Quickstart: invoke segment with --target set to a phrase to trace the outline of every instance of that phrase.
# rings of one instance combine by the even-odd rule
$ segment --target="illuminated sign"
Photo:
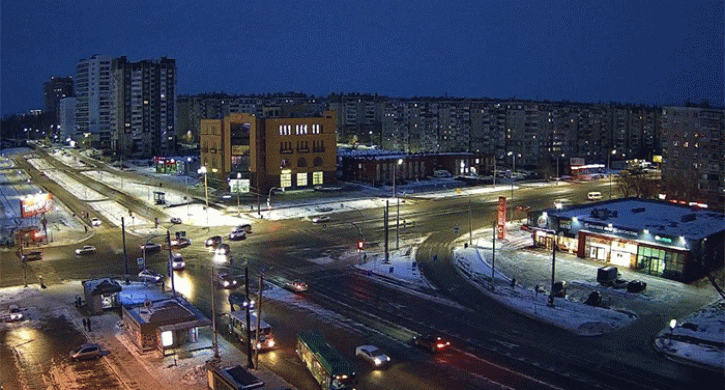
[[[662,237],[658,235],[655,235],[655,240],[661,242],[668,244],[670,244],[672,243],[672,239],[668,237]]]
[[[53,208],[53,198],[52,194],[48,193],[46,194],[41,194],[29,196],[25,199],[21,199],[20,203],[21,214],[22,218],[28,218],[51,211]]]
[[[505,197],[501,196],[499,200],[497,212],[497,227],[498,233],[497,237],[502,240],[505,239],[506,217],[507,203]]]

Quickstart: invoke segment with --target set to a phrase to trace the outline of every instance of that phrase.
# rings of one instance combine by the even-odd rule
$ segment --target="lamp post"
[[[273,187],[269,189],[267,203],[268,210],[270,213],[269,217],[271,218],[271,199],[272,191],[276,189],[280,189],[280,190],[284,191],[284,188],[282,187]]]
[[[557,170],[556,181],[556,185],[560,184],[559,183],[560,174],[559,165],[559,159],[560,157],[563,158],[566,156],[562,153],[561,156],[559,156],[556,157],[557,161],[556,166]]]
[[[240,205],[239,196],[240,188],[240,184],[239,182],[241,178],[241,173],[237,171],[236,194],[237,192],[237,204],[238,218],[241,217]]]
[[[202,166],[198,171],[199,174],[203,174],[204,176],[205,197],[206,211],[206,218],[207,228],[209,224],[209,214],[208,210],[209,206],[208,199],[208,191],[207,174],[207,170],[206,166]]]
[[[671,319],[669,323],[670,331],[670,335],[669,342],[670,346],[672,344],[673,332],[677,324],[677,320],[675,319]]]
[[[397,204],[396,227],[396,250],[400,249],[399,248],[399,228],[400,204],[399,199],[397,195],[396,185],[397,173],[397,167],[403,163],[403,158],[398,159],[394,165],[393,186],[393,195],[396,199]]]
[[[218,360],[220,357],[218,347],[216,323],[215,295],[214,276],[214,266],[215,265],[211,264],[210,271],[211,298],[212,318],[213,341],[213,345],[214,359]]]
[[[611,170],[610,159],[612,155],[616,154],[616,150],[612,150],[610,154],[608,154],[607,172],[609,176],[609,198],[611,201],[612,191],[612,179]]]

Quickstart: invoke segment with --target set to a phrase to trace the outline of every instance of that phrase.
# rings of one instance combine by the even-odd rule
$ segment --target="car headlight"
[[[375,365],[379,365],[383,362],[378,358],[375,358],[374,361]]]
[[[270,348],[273,347],[274,347],[275,343],[274,340],[268,340],[267,343]]]
[[[229,285],[229,282],[227,281],[223,281],[222,283],[225,287]]]

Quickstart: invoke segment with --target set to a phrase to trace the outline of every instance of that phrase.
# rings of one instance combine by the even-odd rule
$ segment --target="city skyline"
[[[132,61],[165,56],[176,59],[178,70],[177,94],[212,92],[251,94],[297,91],[315,95],[356,92],[404,97],[425,96],[508,99],[563,100],[586,103],[607,102],[667,105],[706,101],[713,106],[723,106],[723,2],[709,2],[686,5],[612,2],[604,4],[574,2],[547,4],[532,2],[474,5],[430,1],[414,5],[378,3],[239,4],[219,2],[211,8],[205,3],[130,2],[94,3],[3,1],[2,115],[43,108],[42,84],[54,76],[71,76],[78,61],[93,55],[126,56]]]

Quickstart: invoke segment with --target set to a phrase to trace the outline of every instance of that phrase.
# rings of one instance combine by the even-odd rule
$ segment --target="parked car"
[[[229,289],[237,287],[238,283],[237,278],[225,272],[221,272],[217,274],[217,280],[221,287]]]
[[[317,216],[319,217],[314,217],[310,220],[314,223],[324,223],[330,221],[330,217],[328,216]]]
[[[150,253],[154,253],[158,252],[162,249],[160,244],[156,243],[148,243],[140,245],[140,248],[142,252]]]
[[[293,292],[300,293],[300,292],[304,292],[308,290],[308,286],[307,283],[298,280],[294,280],[296,281],[289,282],[285,284],[285,288]]]
[[[163,281],[163,275],[157,272],[152,270],[152,269],[147,268],[139,272],[138,277],[143,281],[157,283],[159,283]]]
[[[627,285],[627,291],[631,293],[638,293],[643,291],[646,290],[647,283],[643,281],[639,280],[631,280]]]
[[[439,336],[429,334],[420,335],[413,337],[413,345],[420,348],[429,350],[433,353],[439,352],[446,349],[450,346],[450,342]]]
[[[215,247],[221,243],[222,243],[222,237],[220,236],[214,236],[207,238],[205,242],[205,246],[210,247]]]
[[[24,316],[21,310],[18,305],[10,305],[9,310],[9,321],[18,321],[23,320]]]
[[[38,260],[42,260],[44,254],[40,251],[30,251],[32,252],[27,252],[23,254],[22,259],[24,261]]]
[[[245,239],[247,234],[245,230],[237,230],[230,233],[229,232],[228,238],[233,241]]]
[[[182,222],[181,218],[176,217],[172,217],[170,220],[171,223],[176,224],[181,224]]]
[[[101,221],[97,218],[93,218],[90,220],[91,226],[92,226],[96,227],[101,225]]]
[[[97,359],[102,357],[102,352],[100,346],[97,344],[87,343],[79,346],[70,352],[70,358],[75,361],[82,360]]]
[[[91,254],[96,252],[96,248],[93,246],[87,245],[83,247],[76,249],[75,252],[76,255],[80,255]]]
[[[187,238],[180,238],[176,239],[170,239],[171,247],[174,249],[178,249],[186,247],[191,245],[191,240]]]
[[[173,253],[172,256],[172,269],[177,270],[181,270],[185,269],[185,261],[183,260],[183,256],[179,253]]]
[[[371,345],[361,345],[356,348],[355,353],[356,356],[359,356],[368,361],[376,367],[379,367],[386,364],[390,363],[390,358],[385,354],[381,350],[375,346]]]
[[[224,243],[220,243],[215,247],[214,251],[215,255],[219,255],[224,256],[228,255],[230,252],[230,247],[228,244]]]

